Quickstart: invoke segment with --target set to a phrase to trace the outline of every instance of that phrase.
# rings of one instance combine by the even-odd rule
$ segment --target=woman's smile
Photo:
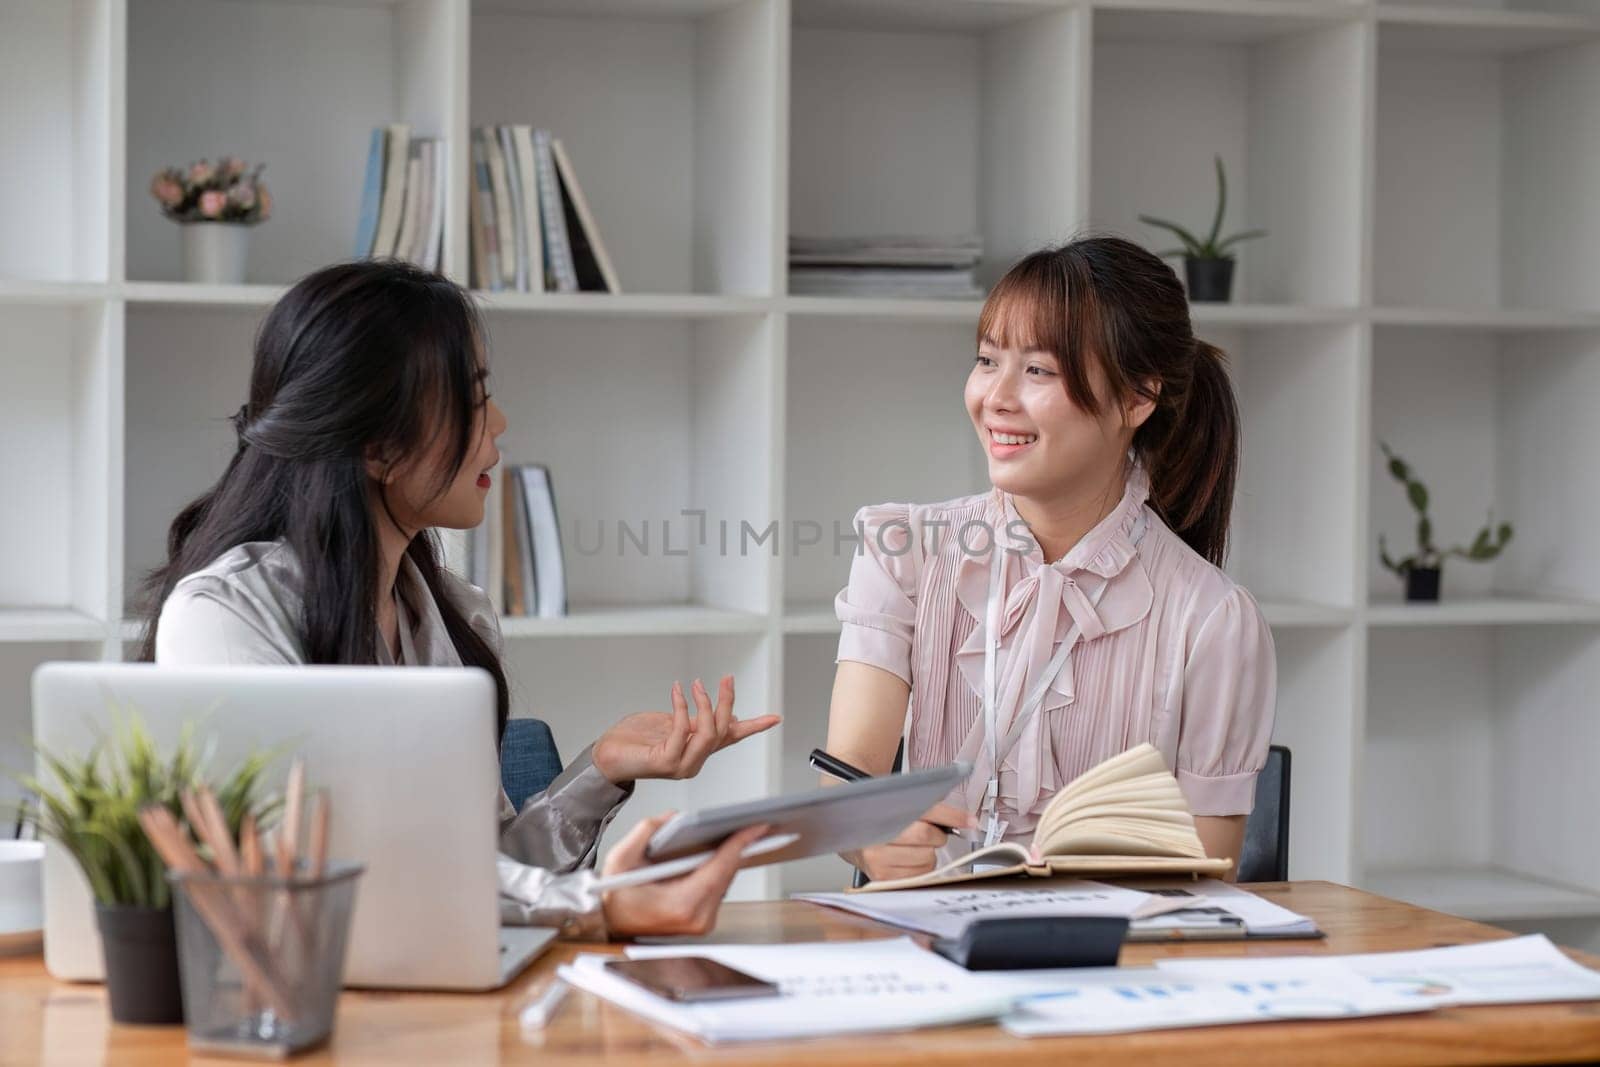
[[[989,431],[989,452],[994,459],[1005,459],[1013,457],[1027,450],[1038,441],[1038,434],[1002,431],[990,426]]]

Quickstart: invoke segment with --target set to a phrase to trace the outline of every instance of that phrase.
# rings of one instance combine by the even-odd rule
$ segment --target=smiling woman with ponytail
[[[988,461],[992,491],[935,505],[874,505],[856,515],[862,543],[835,606],[842,626],[828,737],[829,752],[874,774],[887,773],[903,736],[907,769],[963,760],[976,765],[972,777],[893,842],[845,857],[876,879],[914,875],[952,858],[957,845],[939,826],[995,827],[999,837],[1026,845],[1049,798],[1089,767],[1145,741],[1155,745],[1178,778],[1209,856],[1237,859],[1273,727],[1276,676],[1272,637],[1253,598],[1223,572],[1239,454],[1239,416],[1223,353],[1194,337],[1184,292],[1171,268],[1127,240],[1097,237],[1029,255],[1002,277],[982,309],[964,402]],[[992,658],[985,647],[991,620],[999,638]],[[983,706],[993,705],[993,737]]]

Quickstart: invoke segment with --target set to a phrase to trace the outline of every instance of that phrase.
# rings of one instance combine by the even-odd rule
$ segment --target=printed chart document
[[[1432,1007],[1414,998],[1370,983],[1352,969],[1331,961],[1317,960],[1318,967],[1298,967],[1282,974],[1264,967],[1245,977],[1166,975],[1158,979],[1140,980],[1133,971],[1124,982],[1077,985],[1052,993],[1022,999],[1001,1021],[1002,1028],[1017,1036],[1096,1034],[1285,1020],[1349,1018],[1422,1011]]]
[[[1317,937],[1322,935],[1312,920],[1232,885],[1214,879],[1139,881],[1139,888],[1125,888],[1088,880],[1057,880],[1047,887],[988,887],[959,884],[936,889],[904,889],[871,894],[849,893],[801,893],[795,898],[847,911],[904,929],[946,937],[957,937],[971,920],[1004,916],[1034,917],[1118,916],[1130,918],[1130,940],[1180,938],[1187,923],[1202,910],[1226,912],[1242,921],[1243,928],[1236,936],[1281,937]]]
[[[1062,917],[1107,916],[1132,918],[1168,908],[1194,906],[1188,899],[1162,896],[1085,880],[1075,880],[1044,887],[991,888],[954,885],[939,889],[894,890],[875,894],[829,893],[800,894],[795,898],[847,911],[904,929],[945,937],[957,937],[973,920],[1004,917]]]
[[[558,971],[565,981],[648,1019],[712,1043],[785,1039],[904,1030],[992,1019],[1004,1014],[1021,998],[1066,987],[1142,979],[1149,981],[1168,980],[1152,969],[1101,968],[1008,972],[971,972],[915,945],[908,937],[888,940],[790,944],[634,946],[626,950],[630,959],[700,954],[779,985],[780,996],[684,1004],[659,997],[603,969],[607,955],[584,954]]]
[[[1308,972],[1321,962],[1336,960],[1359,975],[1373,987],[1403,994],[1428,1007],[1582,1000],[1600,1000],[1600,974],[1571,961],[1543,935],[1528,935],[1499,941],[1405,952],[1379,953],[1334,957],[1292,957],[1224,960],[1182,959],[1161,960],[1156,965],[1163,973],[1175,976],[1248,980],[1259,974],[1289,975],[1296,968]]]

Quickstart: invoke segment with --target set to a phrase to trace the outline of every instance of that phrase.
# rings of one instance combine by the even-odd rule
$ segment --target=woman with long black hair
[[[488,393],[484,327],[468,294],[444,278],[398,262],[370,261],[331,266],[301,280],[271,309],[256,338],[249,399],[233,417],[238,448],[218,483],[179,513],[169,529],[167,561],[146,582],[150,611],[140,658],[163,664],[347,664],[479,667],[495,679],[501,732],[510,712],[498,621],[486,595],[444,567],[431,528],[470,528],[482,521],[506,418]],[[775,725],[777,716],[735,719],[733,679],[723,678],[715,703],[698,679],[690,689],[699,713],[691,719],[681,684],[672,688],[673,711],[630,714],[608,730],[542,793],[515,812],[502,793],[501,851],[537,869],[535,919],[550,924],[603,921],[612,934],[700,932],[708,927],[752,831],[729,839],[712,862],[679,880],[607,894],[598,913],[586,908],[583,879],[571,874],[595,861],[599,837],[639,778],[691,778],[714,751]],[[608,870],[643,864],[643,843],[666,816],[645,820],[610,853]]]

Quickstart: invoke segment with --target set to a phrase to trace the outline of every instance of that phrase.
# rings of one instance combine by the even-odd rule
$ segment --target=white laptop
[[[308,787],[327,788],[331,799],[330,856],[366,864],[358,886],[344,979],[349,986],[473,990],[499,987],[525,967],[556,936],[552,929],[500,927],[496,864],[499,767],[494,741],[495,689],[489,674],[477,669],[306,667],[160,667],[146,664],[48,663],[33,675],[34,738],[49,752],[85,754],[111,723],[112,706],[136,709],[163,752],[169,753],[185,720],[202,719],[197,736],[215,745],[208,773],[223,776],[249,751],[277,746],[285,751],[271,766],[267,787],[280,790],[293,753],[304,757]],[[46,969],[66,980],[101,980],[102,957],[89,889],[70,856],[48,843],[44,867]]]

